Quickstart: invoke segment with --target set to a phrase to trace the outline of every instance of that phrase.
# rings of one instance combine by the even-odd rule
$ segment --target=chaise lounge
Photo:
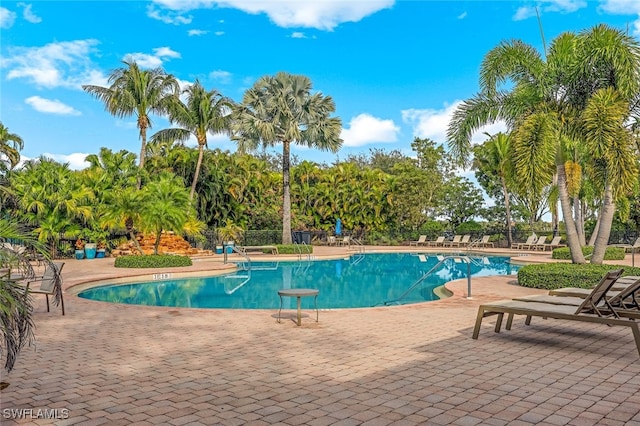
[[[578,307],[567,305],[517,300],[504,300],[481,305],[479,308],[473,332],[472,339],[478,339],[483,318],[493,315],[498,315],[494,331],[499,334],[504,314],[508,315],[507,323],[505,329],[510,331],[514,315],[526,315],[525,325],[530,325],[532,317],[551,318],[604,324],[610,326],[623,326],[631,328],[639,356],[640,354],[640,330],[638,322],[629,319],[634,318],[639,318],[637,311],[631,312],[624,310],[614,310],[605,296],[609,290],[621,275],[623,270],[615,270],[607,273],[586,298],[582,301]]]

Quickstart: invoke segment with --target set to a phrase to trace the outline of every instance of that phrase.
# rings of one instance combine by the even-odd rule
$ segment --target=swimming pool
[[[203,308],[270,309],[279,307],[280,301],[276,291],[285,288],[319,288],[318,308],[326,309],[380,306],[398,299],[419,279],[442,259],[442,255],[407,253],[386,253],[382,254],[357,254],[349,258],[334,260],[287,262],[253,262],[250,270],[241,270],[231,274],[212,277],[204,277],[99,286],[82,291],[77,296],[88,299],[116,303],[161,306]],[[449,259],[427,279],[396,303],[402,304],[438,300],[433,290],[449,281],[467,277],[467,264]],[[471,276],[515,274],[519,266],[510,264],[507,257],[471,257]],[[285,298],[286,307],[294,307],[296,298]],[[304,309],[313,306],[312,298],[302,300]]]

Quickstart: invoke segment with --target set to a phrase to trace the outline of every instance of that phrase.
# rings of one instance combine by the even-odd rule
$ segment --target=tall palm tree
[[[509,135],[501,132],[494,135],[490,135],[486,133],[489,138],[484,144],[474,147],[474,152],[475,162],[482,163],[486,166],[494,170],[499,177],[505,205],[505,222],[507,229],[507,237],[508,247],[511,247],[512,243],[511,209],[510,200],[510,195],[507,182],[511,175],[512,171],[512,167],[510,155],[510,149],[511,141]]]
[[[557,188],[567,232],[567,241],[574,263],[585,263],[571,208],[565,165],[567,149],[576,144],[583,144],[586,136],[583,121],[583,114],[597,90],[615,86],[622,99],[628,100],[637,97],[640,71],[640,48],[637,41],[622,32],[604,25],[599,25],[579,34],[565,33],[553,40],[545,59],[533,47],[518,40],[503,42],[484,57],[480,73],[480,93],[460,104],[448,127],[448,138],[451,150],[463,164],[469,157],[471,135],[484,125],[502,118],[512,130],[515,176],[520,185],[539,193],[552,179],[554,168],[557,175]],[[604,132],[609,125],[617,126],[617,121],[599,124]],[[513,83],[508,89],[504,87],[507,82]]]
[[[19,151],[23,149],[24,143],[22,139],[19,135],[9,132],[9,129],[0,122],[0,172],[6,172],[6,171],[14,168],[20,161],[20,156]]]
[[[191,187],[189,198],[193,199],[201,168],[204,149],[207,145],[207,134],[230,133],[231,111],[233,100],[223,96],[216,90],[207,91],[197,79],[194,84],[187,87],[183,92],[186,96],[186,104],[176,98],[168,107],[169,118],[172,123],[182,127],[161,130],[152,136],[152,142],[186,142],[190,135],[194,135],[198,143],[199,154]]]
[[[292,243],[291,226],[290,173],[290,149],[291,143],[336,152],[341,146],[343,141],[340,137],[341,119],[328,116],[336,110],[333,99],[320,93],[311,94],[311,80],[304,76],[281,72],[273,76],[262,76],[244,95],[242,105],[234,112],[234,137],[241,151],[254,150],[260,147],[282,145],[283,201],[282,207],[283,221],[283,231],[282,240],[284,244]]]
[[[122,61],[126,66],[114,70],[109,77],[110,86],[106,87],[91,85],[83,85],[82,89],[103,102],[107,111],[118,118],[130,117],[134,114],[137,118],[137,125],[141,142],[141,146],[139,162],[139,168],[143,170],[146,153],[147,130],[153,126],[149,115],[151,113],[162,114],[166,112],[167,104],[172,96],[178,97],[180,89],[177,80],[160,68],[149,70],[141,70],[135,61],[130,62]]]

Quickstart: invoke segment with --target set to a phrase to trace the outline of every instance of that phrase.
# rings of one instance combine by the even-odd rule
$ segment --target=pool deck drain
[[[414,305],[322,311],[319,323],[303,320],[301,328],[291,321],[276,322],[277,310],[211,310],[118,305],[85,300],[65,293],[65,317],[56,306],[47,314],[43,297],[35,297],[36,346],[24,348],[12,373],[2,372],[1,380],[11,384],[0,393],[2,424],[98,424],[174,425],[191,424],[372,425],[400,424],[579,425],[640,425],[640,360],[628,331],[587,323],[536,320],[527,328],[519,318],[510,332],[493,333],[494,318],[486,320],[478,340],[470,339],[479,303],[540,292],[513,285],[514,276],[473,278],[473,299],[466,299],[466,279],[447,284],[454,296],[442,300]],[[68,260],[64,270],[65,288],[94,279],[106,279],[130,274],[113,268],[113,259]],[[220,261],[206,260],[194,263],[202,272],[219,267]],[[322,247],[316,256],[344,255],[339,249]],[[34,417],[47,414],[59,417],[51,421]]]

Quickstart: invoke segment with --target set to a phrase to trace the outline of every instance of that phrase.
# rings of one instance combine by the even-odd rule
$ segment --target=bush
[[[128,268],[152,268],[175,267],[191,266],[192,262],[190,258],[186,256],[170,255],[145,255],[143,256],[125,256],[117,257],[115,261],[115,267]]]
[[[616,247],[607,247],[604,256],[604,260],[624,260],[625,256],[625,252],[624,248]],[[552,259],[571,260],[571,255],[569,247],[562,247],[554,249],[552,255]],[[593,246],[583,246],[582,251],[584,256],[590,256],[593,252]]]
[[[458,225],[455,229],[455,234],[473,234],[482,233],[483,229],[482,225],[474,221],[469,221]]]
[[[289,245],[280,244],[276,245],[279,254],[309,254],[313,253],[313,246],[309,245],[297,245],[293,244]],[[266,253],[271,254],[271,249],[267,250],[266,249]]]
[[[623,276],[632,275],[640,275],[640,268],[626,266],[614,265],[577,264],[559,263],[528,265],[521,268],[518,272],[518,281],[521,286],[533,288],[546,289],[550,290],[566,287],[570,287],[591,288],[596,285],[606,272],[616,269],[624,269]]]

